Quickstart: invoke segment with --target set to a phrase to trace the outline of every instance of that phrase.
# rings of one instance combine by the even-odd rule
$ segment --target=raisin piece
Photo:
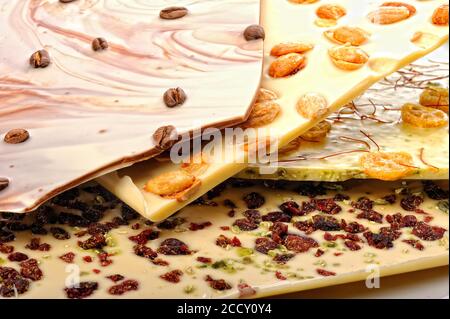
[[[236,209],[237,207],[237,206],[234,202],[229,199],[225,199],[223,203],[224,206],[231,209]]]
[[[231,239],[223,235],[220,235],[216,240],[216,245],[220,247],[225,248],[229,245],[233,247],[241,247],[241,243],[239,239],[236,237],[235,237]]]
[[[430,199],[437,200],[444,200],[449,198],[449,191],[441,188],[435,183],[431,181],[424,181],[423,183],[424,187],[424,191]]]
[[[180,270],[175,270],[168,272],[160,276],[160,278],[166,281],[173,283],[178,283],[181,281],[181,277],[183,274],[184,273]]]
[[[278,254],[273,258],[273,262],[274,261],[279,264],[282,265],[286,264],[289,261],[296,256],[294,255],[296,254]]]
[[[149,240],[154,240],[158,238],[160,233],[160,232],[153,229],[148,229],[144,230],[140,233],[134,236],[130,236],[129,239],[134,242],[138,244],[142,245],[146,244]]]
[[[357,218],[360,219],[367,219],[367,220],[381,224],[383,219],[383,215],[375,211],[371,210],[369,211],[364,211],[357,215]]]
[[[59,257],[62,260],[67,263],[72,263],[74,262],[75,254],[73,252],[69,252]]]
[[[60,240],[67,240],[70,238],[70,234],[65,230],[63,228],[57,227],[51,227],[50,229],[50,233],[52,234],[55,239]]]
[[[272,234],[276,234],[281,237],[283,237],[287,235],[288,233],[288,225],[281,222],[275,222],[271,228]]]
[[[152,262],[154,265],[161,266],[168,266],[169,264],[168,262],[159,258],[155,258],[157,259],[152,260]]]
[[[104,217],[104,213],[103,211],[90,207],[92,208],[87,208],[86,210],[82,211],[82,217],[90,222],[97,222]]]
[[[268,238],[257,238],[255,242],[255,250],[263,254],[268,254],[269,251],[277,249],[279,245],[274,241]]]
[[[414,228],[412,232],[413,234],[423,240],[428,241],[433,241],[437,240],[442,239],[446,231],[446,229],[439,227],[435,226],[431,226],[423,222],[419,222]]]
[[[30,229],[30,225],[28,225],[24,223],[16,221],[12,222],[8,222],[6,226],[6,228],[12,231],[16,232],[25,231]]]
[[[173,238],[170,238],[163,241],[158,249],[158,252],[165,255],[189,255],[192,253],[187,245],[183,242],[177,239]]]
[[[313,239],[312,238],[295,235],[288,235],[285,240],[285,245],[289,251],[290,250],[299,253],[307,252],[308,250],[312,248],[316,248],[319,246],[317,242]]]
[[[348,223],[344,220],[342,218],[341,223],[341,228],[346,232],[353,234],[361,233],[365,231],[367,229],[363,225],[356,222],[352,222]]]
[[[29,243],[25,246],[27,249],[34,250],[45,251],[49,251],[51,247],[49,244],[45,243],[41,243],[41,239],[39,238],[31,238],[30,243]]]
[[[224,280],[222,279],[216,280],[211,277],[212,276],[207,275],[205,279],[205,281],[209,283],[210,287],[216,290],[221,291],[228,290],[232,288],[232,286]]]
[[[189,230],[194,231],[202,230],[212,225],[212,223],[208,221],[209,222],[199,223],[190,223]]]
[[[258,228],[258,225],[246,218],[242,219],[237,219],[233,224],[233,225],[238,227],[240,230],[245,231],[249,231],[254,230]]]
[[[234,188],[247,188],[251,187],[255,185],[255,183],[249,180],[234,179],[232,180],[231,181],[231,186]]]
[[[345,201],[350,200],[350,196],[343,194],[342,194],[339,193],[334,196],[334,200],[337,202],[341,202]]]
[[[225,183],[221,183],[223,184],[220,184],[209,191],[207,192],[206,197],[209,199],[207,200],[211,200],[215,198],[220,197],[222,193],[226,188],[226,184]]]
[[[122,295],[127,292],[134,291],[138,290],[139,286],[139,283],[135,280],[126,280],[121,283],[113,286],[108,289],[108,292],[112,295]]]
[[[87,227],[91,222],[81,216],[74,214],[63,212],[59,214],[58,219],[59,223],[62,224],[67,224],[72,227]]]
[[[316,230],[329,231],[337,231],[341,230],[341,226],[338,220],[335,218],[331,216],[315,215],[317,216],[313,216],[313,223],[314,227]]]
[[[306,234],[310,234],[314,232],[316,230],[313,223],[310,221],[301,221],[294,223],[294,227],[295,227],[301,231],[305,232]]]
[[[96,249],[101,249],[107,245],[106,241],[106,237],[102,234],[96,234],[91,236],[91,237],[84,241],[78,241],[78,246],[85,250]]]
[[[397,196],[394,194],[389,194],[391,195],[384,196],[382,199],[386,201],[387,203],[391,204],[395,204],[397,200]]]
[[[43,273],[41,269],[39,268],[38,263],[36,259],[29,259],[20,263],[21,271],[20,270],[21,275],[25,278],[30,279],[33,281],[37,281],[41,279],[43,277]]]
[[[348,240],[344,242],[347,248],[348,248],[352,251],[357,251],[361,249],[362,247],[360,245],[353,241],[349,240]]]
[[[322,199],[316,200],[318,199],[313,200],[312,202],[315,206],[317,210],[324,213],[334,215],[339,213],[343,210],[342,209],[332,198],[328,199]]]
[[[357,202],[353,202],[352,201],[351,206],[357,209],[364,210],[372,210],[374,206],[374,201],[373,201],[366,197],[360,197]]]
[[[156,252],[152,249],[146,246],[138,244],[133,247],[134,251],[134,253],[138,256],[146,258],[153,260],[154,259],[158,256]]]
[[[402,234],[398,232],[398,231],[386,228],[382,228],[378,234],[368,231],[363,234],[364,236],[367,240],[369,245],[374,247],[378,249],[391,248],[394,246],[393,241],[397,239]]]
[[[124,278],[125,280],[125,277],[119,274],[115,274],[113,275],[108,276],[105,278],[109,279],[115,283],[116,283],[123,280]]]
[[[125,204],[122,204],[121,209],[121,215],[124,220],[128,222],[137,219],[139,216],[139,214],[133,209],[129,206]]]
[[[400,204],[402,208],[406,211],[415,211],[424,201],[424,199],[420,196],[414,195],[410,195],[402,199]]]
[[[322,184],[318,184],[307,182],[303,182],[305,183],[301,183],[297,190],[300,195],[305,196],[312,198],[314,198],[318,196],[321,196],[326,195],[327,191],[326,190],[323,186]]]
[[[20,273],[16,270],[14,268],[8,267],[0,267],[0,282],[3,281],[10,279],[14,279],[15,278],[20,277]]]
[[[42,226],[38,224],[34,223],[30,226],[31,233],[35,235],[47,235],[48,233],[48,231]]]
[[[259,208],[265,204],[265,198],[261,195],[259,193],[253,192],[246,195],[245,195],[243,199],[246,204],[248,209],[255,209]]]
[[[261,221],[261,215],[259,211],[258,210],[250,209],[251,210],[246,210],[243,214],[247,219],[255,223],[255,224],[259,224]]]
[[[171,230],[176,228],[176,227],[181,225],[187,221],[184,218],[176,217],[174,218],[167,219],[157,225],[158,228],[160,229]]]
[[[288,214],[284,212],[278,211],[274,212],[271,212],[267,214],[262,216],[262,220],[264,221],[277,222],[290,222],[292,218],[291,215]]]
[[[86,298],[92,295],[98,288],[98,283],[96,282],[81,282],[78,287],[65,288],[65,291],[68,298],[73,299],[81,299]]]
[[[22,277],[18,276],[18,277],[8,279],[3,281],[2,284],[0,288],[0,295],[5,298],[9,298],[17,296],[16,295],[16,291],[19,295],[23,294],[28,291],[30,282]]]
[[[19,252],[15,252],[8,255],[8,260],[14,262],[19,262],[27,260],[29,258],[26,254]]]
[[[40,206],[42,207],[38,208],[35,216],[35,220],[36,224],[43,225],[50,224],[54,224],[58,221],[58,217],[54,209],[48,206]]]
[[[93,223],[88,227],[87,232],[89,235],[104,234],[108,233],[112,228],[109,226],[105,224],[97,223]]]
[[[279,206],[280,210],[287,215],[292,216],[297,216],[301,215],[300,207],[299,206],[296,202],[292,201],[289,201],[284,203]]]
[[[9,254],[13,252],[14,251],[14,247],[10,245],[7,245],[0,243],[0,253],[7,254]]]

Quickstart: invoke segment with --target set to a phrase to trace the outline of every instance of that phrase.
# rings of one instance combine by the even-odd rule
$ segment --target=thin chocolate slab
[[[8,185],[0,191],[0,211],[22,212],[29,211],[53,195],[87,180],[153,156],[162,151],[155,148],[153,134],[159,127],[173,125],[179,135],[204,127],[222,127],[242,122],[246,118],[260,82],[262,66],[262,40],[249,41],[243,36],[247,26],[259,23],[259,0],[191,1],[88,1],[16,1],[0,0],[0,124],[0,178],[8,180]],[[183,102],[169,108],[164,101],[165,91],[179,87],[184,91]],[[14,128],[28,131],[29,137],[19,143],[7,143],[4,138]],[[160,12],[172,4],[184,7],[183,15],[177,14],[170,19],[160,17]]]

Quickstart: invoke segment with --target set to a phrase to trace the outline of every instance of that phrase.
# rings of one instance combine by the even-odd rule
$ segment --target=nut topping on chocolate
[[[29,132],[23,129],[12,129],[6,134],[3,141],[9,144],[19,144],[25,142],[29,137]]]
[[[92,48],[94,51],[98,51],[107,49],[108,47],[109,46],[107,41],[103,38],[99,37],[100,38],[95,38],[92,42]]]
[[[5,189],[9,186],[9,180],[7,178],[1,177],[0,178],[0,191],[4,190]]]
[[[169,7],[162,10],[161,9],[160,16],[161,19],[172,20],[181,18],[187,15],[189,13],[188,12],[187,8],[183,7],[179,7],[173,6],[174,7]]]
[[[170,126],[166,126],[158,128],[153,135],[153,140],[155,144],[155,146],[161,150],[165,150],[169,149],[174,145],[177,140],[177,134],[176,129],[174,126],[168,125]]]
[[[265,38],[265,33],[264,28],[259,25],[252,25],[248,27],[247,27],[244,32],[244,36],[247,41],[250,41],[262,39],[264,40]]]
[[[47,67],[50,63],[50,57],[47,51],[45,50],[39,50],[32,54],[29,61],[31,66],[33,66],[35,68],[43,68]]]
[[[184,104],[187,98],[186,94],[183,89],[179,88],[172,88],[166,91],[164,95],[164,101],[167,107],[173,108],[174,107]]]

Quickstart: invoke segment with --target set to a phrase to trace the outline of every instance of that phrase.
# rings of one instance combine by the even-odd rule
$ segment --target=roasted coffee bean
[[[162,10],[161,9],[160,16],[161,19],[172,20],[181,18],[187,15],[189,13],[188,12],[187,8],[183,7],[179,7],[173,6],[174,7],[169,7]]]
[[[164,103],[165,103],[167,107],[171,108],[184,104],[187,98],[186,94],[183,89],[179,88],[172,88],[167,90],[164,95]]]
[[[109,46],[107,41],[103,38],[99,37],[100,38],[95,38],[92,42],[92,48],[94,51],[98,51],[107,49]]]
[[[265,38],[265,33],[264,28],[259,25],[252,25],[248,27],[247,27],[244,32],[244,36],[247,41],[250,41],[262,39],[264,40]]]
[[[165,150],[169,149],[175,144],[177,136],[176,128],[174,126],[168,125],[170,126],[164,126],[157,129],[153,135],[153,140],[157,148],[162,149],[160,150]]]
[[[6,178],[0,177],[0,191],[4,190],[5,189],[9,186],[9,180]]]
[[[47,51],[45,50],[39,50],[34,53],[31,56],[29,61],[31,66],[35,68],[43,68],[47,67],[50,63],[50,57]]]
[[[23,129],[13,129],[8,132],[7,133],[4,138],[4,142],[8,143],[9,144],[19,144],[24,142],[29,139],[29,132]]]

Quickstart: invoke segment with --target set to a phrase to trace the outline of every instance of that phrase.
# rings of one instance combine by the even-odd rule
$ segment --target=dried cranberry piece
[[[391,215],[386,216],[386,220],[390,223],[392,228],[398,228],[396,229],[407,227],[414,227],[417,223],[418,221],[415,215],[409,215],[403,216],[399,213],[398,213],[391,216]]]
[[[233,247],[241,247],[241,243],[239,239],[237,237],[233,237],[232,239],[229,238],[224,235],[219,235],[216,240],[216,245],[220,247],[225,248],[229,245]]]
[[[402,242],[409,244],[411,246],[416,249],[420,251],[423,251],[425,249],[424,245],[419,242],[421,241],[415,240],[403,240]]]
[[[154,265],[161,266],[168,266],[169,264],[168,262],[159,258],[155,258],[157,259],[152,260],[152,262]]]
[[[158,249],[158,252],[165,255],[189,255],[192,253],[187,245],[183,242],[177,239],[173,238],[170,238],[163,241]]]
[[[125,280],[125,277],[119,274],[115,274],[113,275],[108,276],[105,278],[109,279],[115,283],[116,283],[123,280],[124,278]]]
[[[198,223],[190,223],[189,230],[194,231],[202,230],[207,227],[211,226],[212,224],[211,222],[207,221],[208,222]]]
[[[243,214],[247,219],[255,223],[255,224],[259,224],[261,221],[261,215],[259,211],[258,210],[250,209],[248,210],[246,210]]]
[[[321,249],[317,249],[317,250],[314,256],[316,257],[320,257],[325,254],[325,253],[326,252]]]
[[[212,259],[211,258],[203,257],[200,256],[196,258],[197,261],[205,264],[210,264],[212,263]]]
[[[14,246],[8,245],[7,245],[0,243],[0,253],[7,254],[9,254],[13,252],[14,250]]]
[[[14,252],[8,255],[8,260],[14,262],[19,262],[27,260],[29,258],[26,254],[19,252]]]
[[[102,252],[98,254],[98,259],[99,257],[100,264],[102,267],[106,267],[112,264],[114,262],[108,258],[111,256],[111,255],[105,252]]]
[[[315,199],[311,202],[315,205],[316,209],[324,213],[334,215],[339,213],[343,210],[342,209],[334,200],[335,199],[329,198],[331,199]]]
[[[153,229],[146,229],[139,233],[138,235],[132,236],[129,237],[130,240],[138,244],[142,245],[146,244],[149,240],[154,240],[158,238],[160,234],[160,232]]]
[[[240,230],[245,231],[249,231],[254,230],[258,228],[258,225],[256,224],[252,221],[246,218],[242,218],[244,219],[237,219],[233,224],[233,225],[238,227]]]
[[[285,264],[293,258],[295,257],[295,254],[278,254],[272,259],[277,263],[283,265]]]
[[[278,222],[290,222],[292,218],[291,215],[288,214],[284,212],[275,211],[277,212],[271,212],[261,217],[263,221]]]
[[[353,241],[349,240],[345,241],[346,248],[347,247],[352,251],[357,251],[361,249],[362,247],[360,245]]]
[[[57,227],[51,227],[50,230],[51,233],[55,239],[60,240],[66,240],[70,238],[70,234],[65,230],[63,228]]]
[[[7,298],[16,297],[16,291],[18,295],[23,294],[28,291],[30,282],[27,280],[19,276],[16,277],[4,280],[0,288],[0,295],[5,298]]]
[[[280,280],[287,280],[287,276],[286,278],[280,271],[276,271],[275,273],[275,277]]]
[[[280,210],[285,214],[289,216],[298,216],[302,215],[302,213],[299,206],[296,202],[292,201],[289,201],[284,203],[279,206]]]
[[[439,227],[435,226],[431,226],[423,222],[419,222],[414,228],[412,232],[413,234],[423,240],[428,241],[433,241],[437,240],[442,239],[446,231],[446,229]]]
[[[294,227],[295,227],[301,231],[305,232],[306,234],[310,234],[314,232],[316,230],[313,223],[310,221],[301,221],[294,223]]]
[[[256,290],[246,283],[242,282],[238,284],[238,289],[240,294],[239,297],[242,298],[248,297],[252,296],[256,294]]]
[[[357,215],[357,218],[360,219],[367,219],[367,220],[381,224],[383,219],[383,215],[375,211],[371,210],[369,211],[364,211]]]
[[[160,278],[169,282],[174,283],[178,283],[181,281],[181,277],[183,274],[184,273],[180,270],[174,270],[161,275],[160,274]]]
[[[331,216],[330,216],[317,215],[313,216],[313,223],[314,227],[316,230],[329,231],[337,231],[341,230],[341,226],[338,220],[335,218]]]
[[[20,272],[22,276],[33,281],[37,281],[39,280],[43,277],[43,273],[41,269],[39,268],[38,263],[36,259],[29,259],[20,263],[21,271],[22,272]]]
[[[139,283],[135,280],[126,280],[121,283],[113,286],[108,289],[108,292],[112,295],[122,295],[127,292],[134,291],[138,290],[139,286]]]
[[[363,225],[356,222],[352,222],[348,223],[344,220],[342,218],[341,223],[341,228],[345,231],[352,234],[355,234],[364,232],[367,229]]]
[[[308,250],[312,248],[316,248],[319,246],[317,242],[313,239],[312,238],[295,235],[288,235],[285,240],[285,245],[289,251],[290,250],[299,253],[307,252]]]
[[[65,291],[68,298],[73,299],[81,299],[86,298],[92,295],[98,288],[98,283],[96,282],[81,282],[78,287],[65,288]]]
[[[78,241],[78,246],[85,250],[96,249],[101,249],[107,245],[106,238],[103,234],[99,233],[99,234],[92,235],[91,237],[84,241]]]
[[[156,252],[152,249],[149,247],[142,245],[138,244],[133,247],[134,251],[134,253],[138,256],[150,259],[154,259],[158,256]]]
[[[329,271],[322,269],[316,269],[317,273],[322,276],[327,277],[332,276],[336,276],[336,273],[334,272]]]
[[[410,195],[402,199],[400,204],[403,209],[407,211],[415,211],[424,201],[424,199],[420,196],[414,195]]]
[[[268,254],[269,251],[277,249],[279,245],[274,241],[268,238],[264,238],[257,238],[255,242],[255,250],[263,254]]]
[[[431,181],[424,181],[423,183],[425,192],[430,199],[437,200],[444,200],[449,198],[449,191],[441,188],[435,183]]]
[[[280,222],[275,222],[271,228],[272,234],[273,235],[275,234],[282,238],[284,238],[288,233],[288,225]]]
[[[209,283],[210,287],[216,290],[222,291],[231,289],[232,287],[231,285],[224,280],[222,279],[216,280],[211,277],[212,276],[207,275],[205,279],[205,281]]]
[[[91,235],[101,234],[105,234],[109,232],[112,228],[105,224],[99,223],[93,223],[91,224],[90,224],[87,230],[87,233]]]
[[[368,231],[363,234],[364,236],[367,240],[369,245],[374,247],[378,249],[392,248],[394,246],[392,242],[398,239],[401,234],[401,233],[395,230],[388,228],[382,228],[378,234]]]
[[[4,281],[9,279],[13,279],[19,277],[20,277],[20,273],[16,270],[14,268],[8,267],[0,267],[0,279]]]
[[[73,263],[75,256],[75,254],[73,252],[69,252],[59,257],[62,260],[67,263]]]
[[[261,194],[254,192],[253,192],[246,195],[245,195],[243,199],[246,204],[248,209],[255,209],[259,208],[265,204],[265,199]]]
[[[42,243],[41,245],[41,239],[39,238],[31,238],[30,243],[28,243],[25,247],[28,249],[32,250],[47,251],[51,248],[49,244],[45,243]]]
[[[352,201],[351,206],[357,209],[364,210],[372,210],[374,206],[374,201],[373,201],[366,197],[360,197],[357,202],[353,202]]]

